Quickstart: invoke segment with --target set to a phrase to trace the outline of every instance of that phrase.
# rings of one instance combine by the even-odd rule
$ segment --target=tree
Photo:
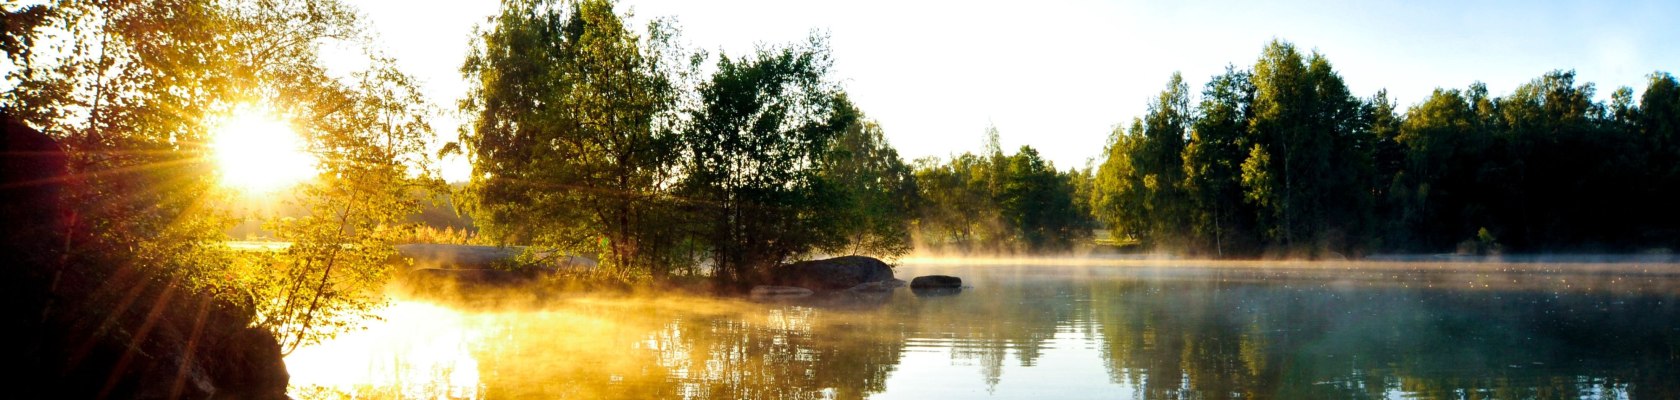
[[[953,157],[947,162],[932,157],[917,160],[915,170],[919,204],[916,220],[918,247],[965,252],[1000,249],[999,241],[1006,237],[1000,209],[995,203],[990,184],[990,158],[965,153]]]
[[[397,72],[389,59],[379,59],[371,70],[355,73],[353,85],[317,80],[285,88],[314,95],[300,100],[276,100],[294,110],[302,127],[316,134],[312,151],[321,158],[317,180],[304,183],[290,203],[306,212],[302,217],[271,219],[265,226],[277,239],[292,243],[282,253],[247,266],[256,268],[238,275],[247,277],[257,317],[255,324],[273,330],[286,353],[355,329],[385,303],[384,288],[397,254],[394,245],[413,227],[405,220],[420,209],[418,201],[409,193],[420,186],[435,189],[442,184],[426,171],[425,146],[434,133],[426,116],[432,114],[413,79]]]
[[[18,84],[0,98],[5,112],[58,137],[69,147],[72,174],[66,201],[74,211],[68,264],[97,267],[66,269],[92,280],[114,279],[138,293],[152,282],[131,276],[153,277],[169,287],[217,295],[259,326],[272,330],[288,350],[351,328],[383,298],[374,282],[389,271],[390,232],[398,229],[408,205],[390,195],[426,180],[420,148],[430,129],[423,116],[429,112],[410,79],[397,72],[389,61],[372,54],[374,66],[347,83],[330,77],[318,61],[314,43],[330,40],[365,46],[368,40],[351,10],[337,2],[304,0],[227,3],[182,0],[170,1],[59,2],[34,32],[51,31],[57,35],[35,38],[67,51],[8,54],[23,60],[7,77]],[[265,215],[293,245],[277,255],[235,254],[223,242],[234,218],[222,209],[232,199],[214,183],[206,143],[216,116],[245,106],[261,106],[291,120],[321,160],[324,173],[294,202],[313,213],[292,222]],[[84,310],[102,316],[107,310]]]
[[[1425,248],[1443,248],[1464,235],[1464,230],[1474,230],[1491,222],[1479,215],[1488,211],[1479,207],[1477,172],[1483,168],[1478,161],[1491,150],[1485,133],[1478,129],[1475,112],[1461,91],[1438,89],[1424,102],[1408,110],[1396,139],[1406,150],[1407,159],[1404,173],[1398,178],[1402,187],[1395,195],[1399,208],[1395,210],[1397,217]]]
[[[1147,211],[1147,197],[1149,192],[1142,175],[1138,170],[1135,158],[1142,146],[1142,120],[1134,120],[1130,132],[1120,127],[1114,128],[1105,147],[1106,158],[1096,172],[1091,202],[1095,218],[1109,229],[1113,239],[1135,239],[1146,242],[1152,233],[1150,215]]]
[[[673,238],[659,233],[674,176],[678,88],[680,60],[671,43],[676,31],[663,21],[651,23],[642,37],[632,32],[609,0],[565,1],[529,0],[505,3],[487,27],[481,27],[461,72],[473,83],[461,110],[472,114],[471,129],[460,138],[471,153],[475,171],[471,187],[487,232],[501,242],[522,241],[567,252],[604,254],[605,265],[621,277],[640,267],[660,276],[670,269]]]
[[[1147,245],[1178,248],[1186,238],[1190,214],[1189,201],[1186,190],[1184,155],[1188,138],[1187,130],[1192,119],[1188,90],[1180,74],[1174,73],[1165,90],[1150,105],[1145,117],[1134,122],[1129,134],[1114,136],[1108,158],[1099,174],[1108,184],[1098,186],[1099,190],[1108,190],[1113,193],[1102,195],[1107,204],[1098,208],[1108,221],[1113,232],[1132,235]],[[1126,163],[1111,167],[1109,163]]]
[[[1079,213],[1073,198],[1074,189],[1065,178],[1058,173],[1053,164],[1040,158],[1036,150],[1028,146],[1023,146],[1013,155],[1007,158],[1008,171],[1002,179],[1002,190],[997,196],[1002,216],[1016,232],[1022,246],[1029,251],[1059,250],[1068,248],[1073,240],[1085,238],[1088,234],[1089,226],[1085,224],[1084,215]]]
[[[202,162],[209,129],[206,118],[241,96],[240,77],[252,74],[251,67],[242,65],[240,56],[250,54],[250,40],[240,40],[234,27],[241,16],[204,2],[117,2],[70,1],[54,4],[49,12],[35,7],[7,15],[8,35],[18,43],[60,47],[63,51],[8,51],[17,68],[7,71],[7,80],[16,83],[0,99],[6,114],[59,139],[68,153],[71,178],[64,197],[74,216],[68,225],[76,255],[88,263],[153,272],[197,286],[209,285],[212,271],[226,264],[227,254],[218,250],[219,228],[229,217],[202,206],[213,192],[210,166]],[[204,48],[225,43],[229,52],[205,52]],[[12,32],[26,23],[36,26]]]
[[[1647,179],[1652,189],[1644,198],[1659,202],[1680,197],[1680,84],[1671,74],[1658,72],[1650,75],[1648,84],[1633,115],[1634,127],[1649,155],[1646,163],[1649,173]],[[1680,245],[1680,211],[1668,204],[1651,204],[1643,210],[1653,213],[1642,220],[1651,221],[1650,228],[1645,229],[1653,241],[1671,247]]]
[[[1374,208],[1372,212],[1377,221],[1374,226],[1378,231],[1372,237],[1383,242],[1378,247],[1408,246],[1411,238],[1405,236],[1406,229],[1398,220],[1384,217],[1396,215],[1399,205],[1399,199],[1395,197],[1402,171],[1405,167],[1406,150],[1398,140],[1403,119],[1398,113],[1398,107],[1385,90],[1381,90],[1362,105],[1370,126],[1370,132],[1373,145],[1370,156],[1372,161],[1372,180],[1369,184]]]
[[[1283,248],[1308,251],[1343,250],[1356,246],[1368,227],[1370,159],[1371,143],[1367,122],[1361,118],[1360,103],[1350,95],[1345,85],[1322,55],[1302,56],[1290,43],[1274,42],[1269,44],[1254,68],[1255,97],[1250,125],[1251,142],[1257,146],[1256,155],[1264,155],[1268,162],[1254,165],[1253,173],[1245,176],[1250,197],[1261,203],[1262,219],[1269,237]]]
[[[688,112],[693,124],[682,133],[683,154],[688,155],[680,190],[699,216],[699,238],[709,249],[716,277],[741,282],[755,277],[764,270],[814,249],[838,245],[845,240],[832,228],[834,212],[843,206],[838,185],[821,177],[822,158],[835,139],[858,120],[858,115],[837,86],[826,79],[831,63],[825,40],[814,36],[805,44],[762,48],[750,56],[736,59],[722,54],[710,79],[699,87],[699,105]]]
[[[835,254],[870,254],[889,257],[902,255],[911,249],[910,224],[914,218],[912,214],[917,206],[917,187],[914,175],[883,136],[882,129],[876,122],[862,119],[849,126],[835,141],[824,157],[820,172],[821,178],[836,185],[844,202],[834,223],[845,241],[840,248],[825,249]]]
[[[930,249],[966,252],[1028,253],[1062,251],[1088,237],[1093,226],[1090,200],[1096,187],[1090,169],[1059,171],[1029,146],[1023,146],[1013,155],[1005,155],[997,144],[995,128],[988,128],[986,144],[990,156],[963,153],[946,162],[933,158],[918,160],[915,175],[920,194],[920,209],[916,223],[920,246]]]
[[[1256,243],[1252,233],[1254,209],[1244,199],[1242,191],[1242,164],[1248,155],[1246,141],[1254,90],[1247,73],[1228,66],[1224,74],[1213,77],[1204,90],[1197,117],[1191,124],[1192,135],[1184,154],[1187,190],[1194,208],[1191,214],[1191,233],[1198,238],[1196,248],[1211,248],[1215,256],[1223,257],[1231,249],[1239,253],[1254,252]]]

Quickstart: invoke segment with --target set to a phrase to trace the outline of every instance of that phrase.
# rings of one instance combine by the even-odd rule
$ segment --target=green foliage
[[[1144,161],[1133,161],[1134,155],[1140,152],[1143,140],[1139,134],[1143,130],[1141,121],[1134,120],[1130,133],[1125,129],[1116,127],[1112,132],[1108,144],[1105,148],[1106,157],[1096,173],[1095,184],[1091,202],[1095,218],[1108,227],[1113,238],[1141,240],[1150,234],[1147,199],[1148,187],[1137,166]]]
[[[55,10],[51,7],[43,4],[20,6],[9,5],[5,8],[0,8],[0,52],[4,52],[12,63],[19,64],[32,60],[31,54],[35,45],[36,33],[37,29],[47,25]]]
[[[1078,241],[1088,237],[1092,228],[1090,190],[1095,186],[1089,169],[1059,172],[1033,148],[1025,145],[1012,155],[1005,155],[998,144],[996,128],[987,131],[987,155],[961,154],[946,162],[933,158],[918,160],[915,173],[921,201],[916,230],[919,246],[932,250],[964,252],[1033,252],[1066,250]]]
[[[1190,236],[1184,248],[1188,250],[1212,249],[1214,255],[1223,256],[1228,248],[1238,252],[1252,251],[1258,238],[1247,234],[1252,231],[1256,212],[1244,196],[1243,186],[1244,166],[1251,150],[1246,135],[1254,93],[1249,74],[1229,66],[1224,74],[1213,77],[1203,92],[1197,116],[1191,123],[1191,138],[1185,149],[1186,190],[1191,199]],[[1255,168],[1263,161],[1257,159]],[[1264,180],[1256,176],[1253,180]]]
[[[1186,237],[1190,213],[1185,158],[1187,131],[1191,120],[1188,87],[1176,72],[1165,89],[1151,105],[1145,118],[1133,122],[1130,132],[1116,131],[1112,137],[1103,169],[1099,170],[1100,179],[1115,186],[1104,186],[1102,206],[1096,208],[1099,218],[1110,225],[1115,239],[1132,238],[1149,245],[1172,245]]]
[[[172,13],[152,12],[153,2],[122,2],[67,1],[55,4],[49,13],[36,8],[7,13],[7,41],[53,47],[60,51],[7,50],[16,68],[7,71],[7,80],[16,83],[0,97],[5,113],[58,138],[67,149],[72,177],[65,193],[67,205],[76,215],[70,223],[73,251],[84,262],[146,271],[200,286],[210,285],[227,256],[218,250],[219,229],[230,216],[203,205],[213,197],[209,165],[201,162],[206,150],[198,145],[208,137],[207,117],[240,94],[235,79],[251,74],[253,67],[242,65],[239,55],[247,53],[249,42],[234,41],[233,27],[241,15],[203,3],[170,4]],[[218,42],[227,43],[227,52],[205,53],[199,50]]]
[[[1310,251],[1325,249],[1340,251],[1359,246],[1369,227],[1371,203],[1370,186],[1373,182],[1370,155],[1374,142],[1361,112],[1361,103],[1350,95],[1345,85],[1324,57],[1317,53],[1304,57],[1288,43],[1274,42],[1268,46],[1254,68],[1255,97],[1250,136],[1270,156],[1269,163],[1260,165],[1270,173],[1250,187],[1251,196],[1263,198],[1262,217],[1276,228],[1267,230],[1269,238],[1285,248],[1299,248]]]
[[[1178,112],[1182,81],[1176,76],[1145,118],[1134,122],[1129,130],[1115,130],[1096,178],[1092,199],[1095,215],[1112,228],[1115,235],[1183,252],[1241,256],[1270,252],[1306,255],[1382,250],[1449,251],[1466,242],[1483,254],[1507,247],[1524,251],[1563,249],[1626,250],[1643,246],[1673,247],[1680,220],[1666,203],[1678,194],[1680,152],[1675,143],[1680,87],[1670,75],[1656,73],[1636,105],[1632,89],[1615,90],[1608,104],[1596,102],[1592,84],[1576,85],[1573,72],[1550,72],[1504,97],[1491,97],[1479,82],[1466,90],[1440,90],[1402,113],[1384,91],[1366,101],[1354,98],[1322,54],[1303,55],[1287,42],[1269,44],[1251,71],[1228,70],[1210,81],[1196,109]],[[1179,115],[1189,115],[1189,138],[1177,160],[1165,155],[1178,145]],[[1168,172],[1181,162],[1183,179]]]
[[[949,249],[964,252],[1003,248],[1010,237],[1003,224],[1000,207],[995,203],[990,183],[992,158],[965,153],[944,162],[936,158],[924,158],[916,161],[915,174],[920,202],[916,223],[917,246],[943,250]]]
[[[848,233],[836,228],[838,210],[846,206],[844,187],[822,177],[822,161],[832,142],[858,121],[858,115],[836,85],[825,79],[831,63],[825,41],[815,36],[805,44],[763,48],[744,58],[719,57],[713,77],[699,87],[700,106],[689,113],[693,124],[684,131],[681,142],[687,158],[680,190],[699,216],[699,238],[708,248],[716,276],[740,281],[753,278],[762,271],[815,248],[840,246]]]
[[[298,111],[315,134],[314,153],[321,158],[318,180],[304,184],[294,195],[293,205],[306,211],[303,217],[272,220],[266,227],[277,239],[293,243],[265,265],[270,274],[260,275],[252,291],[258,318],[256,324],[273,330],[286,352],[354,329],[384,303],[384,286],[397,255],[394,246],[412,228],[404,221],[419,210],[419,203],[409,192],[420,185],[435,185],[414,157],[424,153],[425,144],[432,134],[421,94],[412,79],[397,73],[390,64],[377,64],[373,70],[357,74],[357,86],[328,85],[314,89],[316,103],[337,105],[331,111],[306,107]]]
[[[1086,215],[1080,213],[1074,200],[1074,188],[1066,177],[1058,173],[1053,165],[1039,156],[1036,150],[1028,146],[1023,146],[1013,155],[1008,158],[1008,168],[1006,174],[1000,178],[1003,187],[997,201],[1008,224],[1012,228],[1027,251],[1061,250],[1071,247],[1073,240],[1085,238],[1089,232]]]
[[[475,195],[486,233],[501,242],[519,241],[560,250],[564,253],[603,254],[603,266],[614,275],[627,278],[633,267],[650,267],[654,274],[664,274],[673,262],[674,239],[663,210],[671,208],[669,197],[679,150],[675,146],[680,57],[672,54],[673,30],[661,21],[648,25],[646,35],[636,35],[608,1],[530,1],[507,2],[478,34],[461,72],[473,83],[461,110],[472,115],[471,128],[462,134],[462,141],[471,153],[475,169],[470,191]]]
[[[885,141],[879,126],[864,119],[827,75],[831,64],[825,39],[815,36],[805,43],[763,47],[744,57],[719,56],[709,78],[697,74],[706,54],[688,53],[672,44],[677,33],[666,21],[654,21],[642,36],[632,32],[611,1],[531,1],[508,2],[481,30],[462,71],[474,84],[461,109],[475,117],[461,139],[476,168],[470,188],[475,219],[496,242],[531,244],[560,251],[539,254],[602,254],[604,270],[617,279],[664,276],[675,269],[708,261],[715,277],[739,281],[755,278],[765,268],[816,253],[865,253],[890,257],[907,253],[910,217],[916,203],[916,186],[910,170]]]
[[[824,250],[834,254],[872,254],[893,257],[906,253],[911,250],[910,227],[918,201],[914,174],[884,138],[881,127],[875,122],[860,119],[845,130],[824,157],[820,174],[822,178],[837,185],[845,202],[838,211],[832,228],[846,240],[842,247]]]

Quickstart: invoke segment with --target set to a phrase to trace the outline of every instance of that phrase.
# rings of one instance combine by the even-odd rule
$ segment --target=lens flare
[[[243,107],[231,114],[214,129],[211,145],[221,181],[223,185],[251,193],[266,193],[289,187],[317,175],[316,158],[307,151],[306,142],[286,123],[267,110]]]

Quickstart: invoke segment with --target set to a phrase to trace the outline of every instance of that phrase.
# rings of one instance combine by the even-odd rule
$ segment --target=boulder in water
[[[863,256],[846,256],[834,258],[799,262],[774,268],[769,276],[772,285],[801,287],[815,291],[832,291],[845,290],[866,283],[894,280],[892,267],[879,259]]]
[[[929,275],[914,278],[910,283],[911,289],[959,289],[963,286],[961,279],[957,277],[942,275]]]

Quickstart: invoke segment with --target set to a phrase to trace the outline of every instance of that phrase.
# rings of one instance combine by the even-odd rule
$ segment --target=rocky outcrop
[[[771,285],[800,287],[820,292],[845,290],[867,283],[894,280],[892,268],[881,260],[864,256],[845,256],[821,260],[803,261],[774,268],[771,272],[769,281]]]
[[[0,357],[8,366],[0,381],[8,398],[205,399],[284,399],[288,376],[277,342],[266,330],[248,327],[252,315],[206,294],[193,292],[169,277],[136,268],[134,261],[89,246],[96,233],[73,230],[61,193],[73,184],[64,153],[50,137],[7,119],[0,146],[0,232],[0,304],[0,341]]]
[[[958,289],[962,288],[962,283],[961,279],[956,277],[943,275],[929,275],[914,278],[910,283],[911,289]]]

